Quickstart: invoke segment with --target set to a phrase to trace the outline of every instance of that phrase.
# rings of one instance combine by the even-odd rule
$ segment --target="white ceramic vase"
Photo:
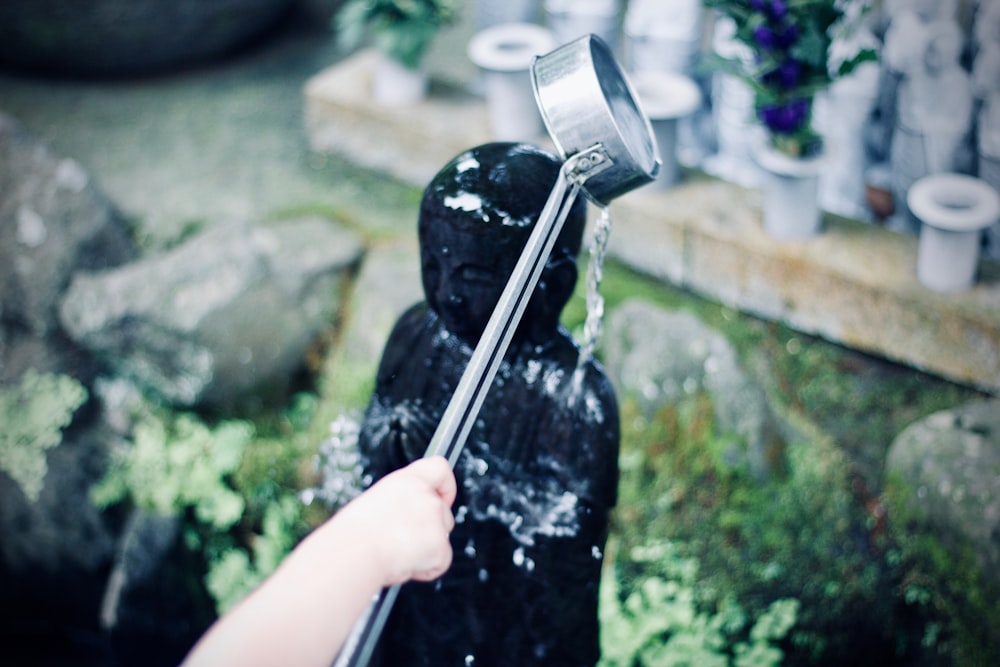
[[[595,34],[605,42],[614,53],[618,51],[620,26],[619,11],[619,0],[544,0],[544,11],[546,24],[556,37],[557,43],[561,45],[587,34]]]
[[[550,31],[536,24],[526,23],[510,23],[493,26],[475,34],[468,44],[468,56],[483,72],[485,94],[493,139],[500,141],[535,141],[544,131],[544,124],[536,102],[530,76],[530,66],[535,57],[549,52],[556,47],[555,38]]]
[[[537,23],[539,19],[541,0],[476,0],[475,5],[477,30],[481,31],[494,26],[510,23]]]
[[[914,215],[921,223],[917,262],[917,279],[927,288],[940,292],[956,292],[968,289],[974,284],[979,257],[982,231],[1000,219],[1000,194],[983,180],[957,173],[942,173],[925,177],[917,181],[907,193],[907,204]]]
[[[372,80],[372,97],[376,103],[386,106],[402,106],[418,102],[426,97],[429,85],[429,78],[427,72],[421,68],[409,68],[398,60],[386,54],[380,52],[375,67]]]
[[[681,180],[681,174],[677,152],[678,124],[680,120],[695,112],[701,105],[701,92],[696,83],[688,77],[678,73],[656,72],[636,73],[631,80],[635,88],[639,103],[649,119],[653,130],[661,160],[661,167],[653,186],[659,189],[667,189]]]
[[[780,241],[804,241],[816,236],[821,232],[822,213],[819,201],[819,179],[825,156],[821,154],[807,158],[796,158],[776,150],[765,141],[759,141],[755,147],[754,156],[763,173],[763,228],[770,237]]]
[[[691,75],[701,42],[703,6],[701,0],[630,0],[627,4],[623,25],[624,57],[626,65],[631,72],[637,73],[649,71],[678,73]]]

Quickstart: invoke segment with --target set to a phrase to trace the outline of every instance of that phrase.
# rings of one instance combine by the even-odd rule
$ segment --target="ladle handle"
[[[554,245],[579,190],[581,184],[568,180],[560,170],[560,175],[519,258],[439,423],[425,453],[425,457],[441,455],[454,467],[521,319]]]
[[[601,145],[597,145],[566,160],[551,192],[474,351],[439,423],[424,456],[442,455],[454,467],[518,325],[560,232],[583,183],[588,177],[608,167],[610,162]],[[344,646],[334,662],[332,667],[363,667],[367,665],[399,589],[397,585],[383,590],[366,613],[355,625]]]

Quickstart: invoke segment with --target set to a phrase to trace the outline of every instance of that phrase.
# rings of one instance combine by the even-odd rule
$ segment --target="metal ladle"
[[[533,60],[531,72],[535,97],[547,129],[565,162],[517,263],[434,434],[424,456],[442,455],[454,467],[573,203],[581,189],[598,204],[605,207],[611,200],[653,180],[661,164],[650,122],[640,108],[633,90],[604,41],[593,35],[583,36]],[[337,667],[363,667],[367,665],[401,586],[397,585],[382,590],[362,617],[357,622],[333,664]]]

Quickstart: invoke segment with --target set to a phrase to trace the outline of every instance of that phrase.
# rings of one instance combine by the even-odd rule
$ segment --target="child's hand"
[[[445,459],[440,456],[420,459],[384,477],[341,510],[344,519],[350,519],[359,535],[370,533],[371,556],[383,572],[385,587],[412,579],[430,581],[442,575],[452,563],[452,553],[449,536],[455,522],[450,508],[456,496],[456,483],[453,472]],[[359,538],[359,544],[370,542]]]

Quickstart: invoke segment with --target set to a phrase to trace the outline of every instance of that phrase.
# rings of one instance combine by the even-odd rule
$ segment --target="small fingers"
[[[457,486],[454,474],[447,460],[442,456],[433,456],[419,459],[408,465],[407,469],[428,483],[449,507],[453,504],[457,491]]]
[[[426,568],[414,573],[412,577],[414,580],[423,582],[432,581],[442,576],[451,566],[453,555],[450,543],[446,541],[434,562]]]

